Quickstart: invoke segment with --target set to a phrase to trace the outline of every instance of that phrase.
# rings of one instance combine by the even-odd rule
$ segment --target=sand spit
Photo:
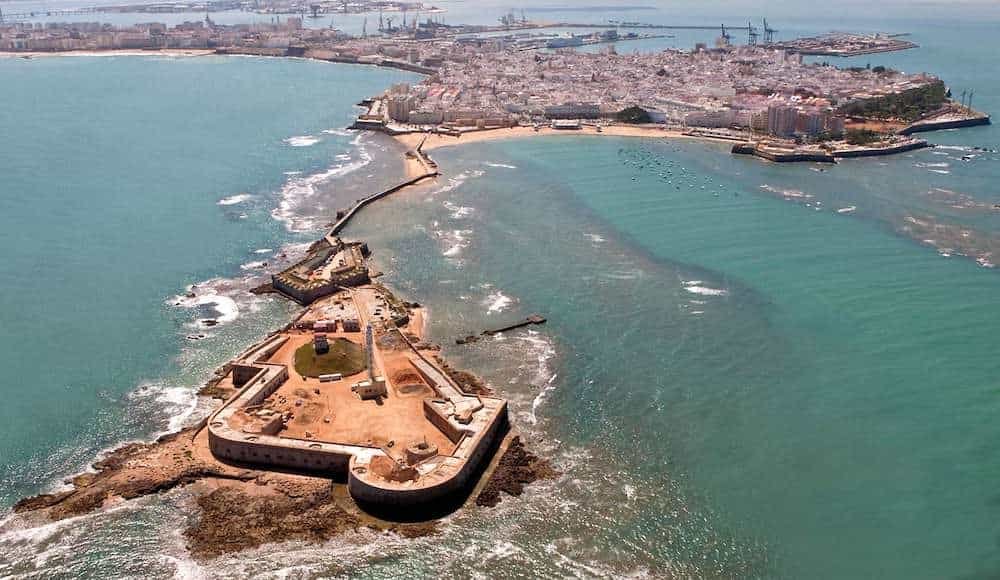
[[[364,528],[395,532],[407,538],[436,533],[436,519],[446,514],[430,516],[428,521],[400,523],[381,520],[362,511],[352,500],[345,482],[336,481],[324,472],[275,471],[219,459],[211,452],[207,418],[200,423],[148,443],[131,443],[121,446],[93,464],[93,471],[70,478],[68,490],[22,499],[14,507],[14,512],[29,525],[65,519],[94,512],[126,501],[188,485],[198,509],[184,532],[188,551],[197,559],[206,559],[263,545],[291,540],[321,542],[341,534]],[[525,450],[520,438],[509,433],[499,447],[506,451],[478,477],[481,493],[465,497],[463,505],[493,506],[499,501],[501,492],[519,496],[527,483],[555,474],[549,464]],[[232,362],[219,368],[198,394],[202,397],[225,401],[239,393],[224,377],[231,376]],[[448,366],[438,355],[433,355],[451,379],[472,393],[489,394],[490,388],[477,376]],[[412,324],[403,329],[423,344],[426,312],[415,303],[403,303],[410,312]],[[428,171],[430,162],[417,154],[407,156],[408,173]],[[294,322],[271,334],[269,338],[290,330]],[[296,320],[311,312],[308,306]],[[425,346],[430,351],[440,350],[434,345]]]

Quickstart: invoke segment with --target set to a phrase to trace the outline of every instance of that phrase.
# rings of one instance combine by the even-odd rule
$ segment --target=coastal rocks
[[[318,543],[327,541],[340,535],[365,528],[396,533],[405,538],[415,538],[434,534],[438,532],[436,522],[414,523],[396,523],[382,521],[344,507],[338,493],[343,487],[324,479],[304,476],[267,474],[250,483],[225,485],[197,496],[199,516],[192,519],[184,531],[188,549],[195,558],[203,560],[276,542],[295,541]]]
[[[473,374],[453,368],[445,361],[441,357],[435,356],[435,360],[443,371],[466,393],[491,396],[495,393],[483,381]]]
[[[501,492],[514,496],[520,496],[523,492],[524,486],[540,479],[550,479],[556,477],[558,473],[547,460],[541,459],[526,449],[519,436],[514,436],[511,441],[485,486],[476,498],[476,505],[484,507],[494,507],[502,500]]]
[[[184,530],[188,550],[197,558],[204,559],[257,547],[266,543],[294,540],[312,542],[327,540],[345,531],[357,529],[361,523],[357,517],[349,513],[332,501],[328,482],[319,489],[300,497],[294,497],[285,493],[254,495],[235,487],[221,487],[196,498],[201,515]]]
[[[108,500],[131,499],[164,491],[208,477],[243,481],[256,478],[257,472],[206,463],[195,455],[193,438],[196,428],[189,428],[179,432],[164,436],[153,443],[135,443],[126,445],[112,452],[105,458],[92,464],[96,472],[78,475],[70,480],[74,489],[54,494],[44,494],[19,501],[14,507],[15,513],[42,511],[50,520],[58,520],[91,512],[104,506]]]
[[[249,292],[253,294],[258,295],[273,293],[278,293],[271,282],[267,282],[249,290]]]

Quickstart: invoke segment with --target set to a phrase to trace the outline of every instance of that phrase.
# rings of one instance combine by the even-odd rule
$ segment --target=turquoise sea
[[[0,577],[368,577],[992,578],[1000,574],[997,438],[1000,273],[990,266],[1000,249],[999,130],[987,127],[927,135],[939,148],[888,158],[844,162],[832,167],[772,165],[730,155],[725,146],[689,141],[561,136],[476,144],[431,152],[445,173],[440,181],[373,205],[346,233],[369,241],[388,283],[431,309],[433,335],[449,358],[482,375],[511,402],[514,426],[564,473],[491,510],[468,509],[449,517],[440,535],[414,540],[360,532],[323,545],[278,545],[201,564],[187,558],[179,532],[193,511],[183,489],[64,523],[27,529],[8,519],[0,532]],[[290,305],[245,293],[284,253],[293,257],[339,206],[400,176],[399,150],[381,138],[343,132],[358,99],[412,76],[381,70],[284,60],[144,57],[0,60],[0,78],[10,81],[0,119],[4,129],[0,267],[8,288],[0,302],[0,360],[15,380],[0,381],[0,510],[24,495],[53,488],[111,445],[156,434],[199,416],[192,393],[218,363],[293,314]],[[998,18],[972,2],[933,21],[895,6],[875,23],[797,15],[794,26],[804,31],[855,27],[910,32],[921,49],[834,64],[882,64],[939,74],[955,89],[975,88],[978,108],[1000,112],[1000,82],[986,74],[994,57],[983,49]],[[548,316],[549,324],[460,348],[453,338],[534,312]],[[670,20],[672,11],[658,11],[625,15],[631,20]]]

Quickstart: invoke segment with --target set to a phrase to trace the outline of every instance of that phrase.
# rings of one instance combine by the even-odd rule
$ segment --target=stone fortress
[[[422,309],[403,303],[383,287],[366,283],[348,289],[338,285],[338,291],[315,300],[294,324],[244,352],[232,362],[219,387],[230,387],[236,391],[207,421],[209,449],[219,460],[284,470],[318,472],[345,479],[352,498],[368,510],[392,513],[401,508],[420,508],[460,501],[491,457],[508,429],[507,404],[503,399],[465,392],[434,360],[432,348],[421,342],[424,318]],[[361,260],[352,267],[365,269],[363,244],[345,244],[320,250],[328,258],[321,262],[307,257],[309,270],[326,272],[330,276],[342,276],[345,251]],[[342,362],[343,369],[308,368],[307,362],[360,354],[355,361]],[[307,265],[301,262],[289,270],[302,269]]]
[[[304,305],[308,305],[320,297],[330,294],[342,287],[355,286],[369,282],[369,276],[365,261],[369,254],[367,245],[360,242],[346,243],[333,236],[327,236],[313,244],[305,258],[292,266],[272,276],[272,284],[275,289]]]

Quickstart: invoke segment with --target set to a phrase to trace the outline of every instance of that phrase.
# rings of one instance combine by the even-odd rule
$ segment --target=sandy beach
[[[426,174],[431,171],[419,157],[411,157],[407,154],[404,159],[406,179],[408,180],[413,179]],[[420,143],[418,139],[413,145],[407,145],[410,150]]]
[[[203,56],[215,54],[215,50],[207,49],[174,49],[152,50],[118,49],[113,50],[86,50],[39,52],[0,52],[0,58],[35,58],[71,56],[75,57],[92,56],[145,56],[190,57]]]
[[[619,125],[602,126],[602,132],[597,132],[593,126],[586,126],[579,130],[560,130],[544,127],[537,130],[531,127],[516,127],[471,131],[458,137],[440,134],[411,133],[393,137],[408,148],[413,149],[426,137],[423,148],[425,151],[439,148],[493,140],[517,138],[546,135],[558,135],[579,136],[583,135],[683,139],[695,139],[713,141],[723,141],[701,136],[691,136],[674,129],[665,129],[660,126],[648,125],[635,126]]]

